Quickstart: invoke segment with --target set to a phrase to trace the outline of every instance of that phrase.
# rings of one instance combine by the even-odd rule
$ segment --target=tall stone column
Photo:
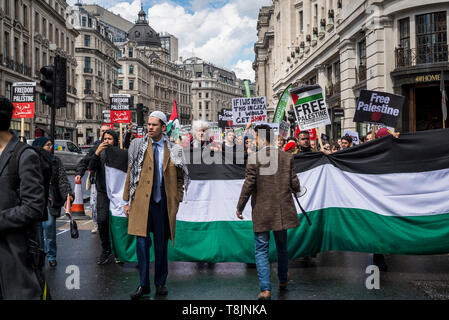
[[[342,118],[342,132],[339,134],[342,135],[345,129],[355,131],[357,125],[353,121],[355,110],[355,103],[356,105],[355,96],[352,88],[356,83],[356,76],[355,72],[356,58],[355,43],[348,39],[343,39],[339,45],[340,57],[341,100],[341,105],[344,109],[344,118]]]

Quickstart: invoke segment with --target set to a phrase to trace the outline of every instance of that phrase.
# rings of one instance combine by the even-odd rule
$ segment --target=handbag
[[[79,238],[79,233],[76,221],[72,219],[71,212],[70,197],[71,196],[67,195],[67,199],[65,209],[65,214],[70,220],[70,230],[71,238],[75,239],[78,238]]]

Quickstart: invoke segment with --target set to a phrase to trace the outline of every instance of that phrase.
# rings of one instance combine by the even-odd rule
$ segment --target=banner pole
[[[25,133],[25,120],[23,117],[21,120],[21,139],[22,143],[24,141]]]
[[[317,136],[320,147],[321,152],[322,151],[324,150],[323,143],[322,143],[320,131],[318,127],[315,129]]]
[[[120,140],[119,138],[120,142],[120,148],[123,149],[123,144],[122,129],[123,131],[122,123],[119,124],[120,130],[120,136],[119,134]]]
[[[377,137],[375,137],[375,133],[377,128],[377,126],[375,123],[372,128],[372,132],[371,132],[373,140],[374,139]]]

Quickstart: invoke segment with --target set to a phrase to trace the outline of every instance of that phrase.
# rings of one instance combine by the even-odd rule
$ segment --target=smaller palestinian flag
[[[178,137],[179,133],[179,129],[180,125],[179,123],[177,111],[176,100],[174,100],[174,103],[172,112],[170,117],[169,122],[167,126],[167,133],[168,137],[172,137],[175,139]]]

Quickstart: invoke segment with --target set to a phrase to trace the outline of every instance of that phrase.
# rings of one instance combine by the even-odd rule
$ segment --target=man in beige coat
[[[281,151],[273,146],[273,132],[268,125],[260,125],[255,127],[258,152],[249,156],[245,179],[237,206],[236,214],[239,219],[243,219],[242,213],[251,195],[253,230],[255,234],[255,257],[261,291],[258,297],[260,299],[271,299],[270,263],[269,258],[269,243],[270,231],[274,232],[278,258],[278,274],[281,290],[287,289],[288,275],[287,229],[299,227],[299,221],[291,193],[300,193],[300,185],[295,170],[293,155]]]
[[[174,164],[170,151],[171,145],[165,133],[167,120],[165,114],[157,110],[150,114],[147,125],[148,135],[144,138],[132,140],[129,150],[129,164],[123,199],[130,202],[130,206],[125,206],[125,213],[129,219],[128,228],[128,233],[137,236],[136,247],[140,276],[140,284],[135,292],[131,294],[131,299],[135,300],[146,294],[150,293],[149,268],[150,250],[151,244],[150,231],[153,235],[155,256],[155,273],[154,280],[156,288],[156,295],[167,296],[168,291],[165,285],[168,273],[167,246],[169,237],[174,245],[176,218],[179,204],[183,197],[183,171]]]

